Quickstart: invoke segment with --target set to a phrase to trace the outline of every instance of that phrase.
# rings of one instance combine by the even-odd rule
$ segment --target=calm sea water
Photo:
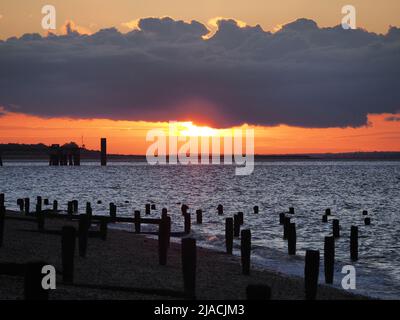
[[[6,206],[11,209],[17,209],[16,198],[43,196],[52,200],[57,199],[61,208],[65,209],[67,201],[77,199],[80,203],[80,210],[84,211],[85,201],[91,201],[95,214],[108,214],[108,202],[117,203],[119,215],[132,216],[133,210],[138,209],[144,212],[144,203],[156,203],[157,209],[151,215],[160,216],[161,208],[166,207],[171,213],[174,231],[181,231],[184,227],[180,211],[180,203],[189,204],[191,214],[198,208],[203,209],[203,225],[193,224],[193,234],[202,246],[224,251],[224,219],[240,211],[244,212],[245,227],[252,230],[253,260],[257,267],[275,270],[292,275],[303,275],[305,249],[320,249],[322,261],[324,237],[331,234],[331,223],[322,223],[322,215],[327,207],[332,209],[332,218],[339,218],[341,226],[341,236],[336,242],[336,261],[335,286],[339,287],[343,276],[340,272],[343,265],[352,264],[357,268],[357,292],[376,297],[400,299],[400,162],[367,161],[357,162],[342,162],[286,161],[257,163],[253,174],[249,176],[235,176],[233,166],[198,165],[194,166],[150,166],[145,163],[111,163],[106,167],[101,167],[96,163],[85,163],[80,167],[50,167],[44,162],[10,162],[0,169],[0,192],[6,193]],[[288,210],[289,205],[295,207],[296,212],[292,219],[297,229],[297,257],[287,256],[287,244],[282,238],[282,228],[279,224],[279,213]],[[359,262],[351,263],[349,251],[350,225],[359,226]],[[369,226],[364,226],[362,211],[367,209],[373,223]],[[217,204],[224,204],[225,216],[217,216]],[[258,215],[252,214],[254,205],[258,205],[261,211]],[[239,242],[235,242],[235,252],[239,254]],[[121,228],[133,228],[129,225],[117,225]],[[102,204],[97,204],[97,200],[102,200]],[[319,279],[323,281],[322,271]]]

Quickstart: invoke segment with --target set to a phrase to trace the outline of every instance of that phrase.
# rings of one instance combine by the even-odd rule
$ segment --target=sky
[[[184,131],[192,133],[209,132],[219,135],[234,127],[251,127],[255,129],[255,153],[271,154],[370,151],[400,151],[400,28],[400,1],[319,1],[315,0],[247,1],[182,1],[178,0],[162,1],[41,1],[3,0],[0,4],[0,54],[0,143],[60,143],[75,141],[98,150],[100,137],[107,136],[109,153],[144,154],[148,145],[145,138],[148,129],[165,128],[170,120],[181,121]],[[52,4],[56,8],[57,28],[50,37],[41,26],[43,4]],[[339,26],[342,18],[341,7],[350,3],[357,9],[357,30],[344,30]],[[199,126],[210,128],[202,131]]]

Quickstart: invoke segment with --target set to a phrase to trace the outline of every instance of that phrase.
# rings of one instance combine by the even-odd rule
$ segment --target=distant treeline
[[[349,153],[338,153],[318,154],[270,155],[255,155],[255,161],[294,160],[400,160],[400,152],[353,152]],[[36,144],[22,144],[10,143],[8,144],[0,144],[0,154],[3,159],[28,160],[39,160],[48,159],[52,147],[42,143]],[[126,160],[145,161],[145,155],[131,155],[109,154],[108,157],[111,160]],[[81,148],[81,159],[92,160],[100,159],[100,151]],[[75,142],[72,142],[62,145],[62,147],[70,148],[79,147]]]

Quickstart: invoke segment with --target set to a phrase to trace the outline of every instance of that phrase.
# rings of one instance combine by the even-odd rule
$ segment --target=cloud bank
[[[37,34],[26,34],[21,37],[0,41],[0,104],[7,111],[20,112],[47,117],[104,118],[112,119],[158,121],[179,120],[192,120],[223,127],[246,123],[264,125],[285,124],[306,127],[330,127],[361,126],[367,124],[367,115],[373,113],[397,113],[400,109],[400,29],[392,26],[386,35],[379,35],[362,30],[344,30],[340,27],[319,28],[314,21],[301,19],[285,25],[276,33],[265,32],[260,26],[240,26],[233,20],[220,20],[215,34],[209,39],[204,38],[209,32],[205,25],[195,21],[189,23],[168,18],[145,18],[138,22],[139,29],[123,34],[113,28],[101,30],[91,35],[82,35],[70,28],[66,35],[41,37]]]

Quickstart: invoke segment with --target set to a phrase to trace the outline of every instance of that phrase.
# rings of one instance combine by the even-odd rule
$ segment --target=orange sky
[[[112,153],[135,154],[144,154],[151,143],[146,141],[146,135],[149,129],[160,128],[167,130],[168,123],[157,123],[130,121],[115,121],[102,119],[84,120],[67,119],[63,118],[57,119],[47,119],[15,113],[7,113],[0,118],[0,143],[35,143],[42,142],[46,144],[61,143],[75,141],[81,144],[82,135],[87,148],[94,149],[99,149],[99,137],[108,137],[108,151]],[[271,127],[255,127],[255,154],[264,154],[312,153],[366,151],[400,151],[400,121],[384,121],[389,115],[369,115],[369,125],[361,128],[341,128],[313,129],[283,126]],[[182,124],[182,130],[191,133],[196,133],[194,126]],[[218,135],[224,133],[219,131]]]

